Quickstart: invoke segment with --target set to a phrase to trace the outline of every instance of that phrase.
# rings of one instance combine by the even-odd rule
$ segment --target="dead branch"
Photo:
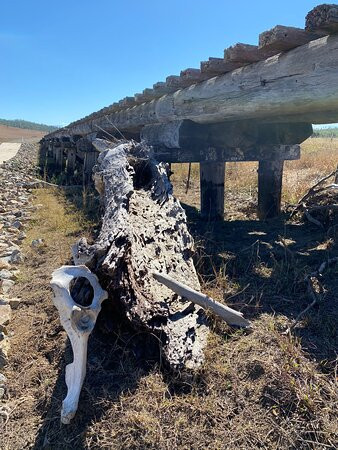
[[[321,205],[313,206],[309,208],[308,209],[309,212],[316,211],[334,210],[338,210],[338,204],[330,204],[326,205]]]
[[[101,131],[114,140],[112,141],[114,142],[118,142],[118,139],[114,136],[105,130],[101,127],[95,124],[96,127]]]
[[[322,300],[324,289],[321,283],[320,278],[322,277],[323,273],[329,266],[338,262],[338,257],[335,257],[323,262],[316,271],[306,276],[304,281],[307,283],[309,294],[312,299],[312,301],[304,310],[299,313],[294,321],[290,326],[285,333],[286,335],[290,335],[292,331],[295,327],[300,321],[307,312],[314,306]]]
[[[317,188],[330,178],[334,176],[336,178],[338,174],[338,168],[332,172],[321,179],[314,185],[310,188],[306,194],[301,198],[291,213],[290,218],[292,218],[300,209],[304,208],[305,202],[312,196],[331,188],[338,188],[338,186],[334,183],[322,188],[318,189],[315,188]]]
[[[322,223],[313,217],[312,216],[306,208],[304,211],[304,214],[308,220],[308,221],[313,223],[317,226],[322,229],[324,229],[324,227]]]
[[[242,313],[234,310],[214,300],[206,295],[187,286],[162,273],[154,272],[153,275],[155,279],[182,297],[187,299],[200,306],[211,311],[215,314],[219,316],[229,324],[244,327],[250,327],[250,322],[244,318]]]

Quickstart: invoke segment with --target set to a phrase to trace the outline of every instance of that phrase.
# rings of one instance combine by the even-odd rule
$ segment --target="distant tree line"
[[[0,125],[2,125],[19,128],[25,129],[38,130],[36,131],[51,132],[56,130],[60,127],[55,126],[51,126],[43,124],[36,123],[28,121],[16,119],[17,120],[12,120],[0,119]]]
[[[327,128],[315,129],[313,133],[312,137],[333,138],[338,138],[338,127],[334,127],[330,128]]]

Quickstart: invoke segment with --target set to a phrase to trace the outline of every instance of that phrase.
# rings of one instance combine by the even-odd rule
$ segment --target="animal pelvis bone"
[[[78,406],[79,398],[83,382],[86,374],[87,348],[88,338],[95,325],[96,320],[101,308],[102,301],[107,298],[107,292],[102,289],[95,274],[94,274],[85,266],[63,266],[52,273],[51,287],[53,288],[54,294],[53,302],[59,313],[61,323],[67,333],[70,340],[73,352],[73,362],[66,366],[66,375],[67,395],[62,404],[61,417],[61,422],[68,425],[75,414]],[[85,277],[90,283],[94,292],[94,296],[90,306],[83,306],[75,302],[72,297],[70,291],[70,285],[73,280],[80,277]]]

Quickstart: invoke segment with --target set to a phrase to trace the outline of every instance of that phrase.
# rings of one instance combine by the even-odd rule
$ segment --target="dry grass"
[[[244,312],[253,321],[254,327],[251,335],[231,328],[211,316],[211,333],[204,366],[195,375],[167,373],[158,361],[150,361],[139,350],[139,342],[145,337],[134,333],[112,317],[112,332],[105,336],[99,328],[91,335],[88,362],[88,372],[81,398],[78,413],[70,426],[60,426],[59,419],[61,402],[65,395],[64,365],[71,361],[71,352],[51,301],[51,293],[48,286],[51,271],[70,259],[70,246],[80,234],[91,232],[93,223],[77,211],[68,200],[52,191],[37,191],[36,203],[44,205],[37,212],[28,234],[25,251],[28,257],[22,269],[15,294],[20,294],[26,301],[15,313],[10,329],[13,333],[11,364],[7,371],[10,382],[9,398],[10,416],[1,433],[1,449],[35,448],[40,449],[207,449],[334,449],[337,445],[337,423],[335,419],[338,403],[335,381],[336,373],[338,271],[334,267],[323,276],[325,294],[321,303],[306,316],[291,338],[282,334],[289,323],[310,301],[303,277],[324,260],[338,254],[337,244],[323,232],[303,223],[294,223],[277,220],[267,224],[256,221],[252,207],[255,197],[255,165],[244,164],[229,164],[227,181],[228,215],[233,219],[219,224],[204,223],[188,208],[188,219],[197,244],[196,263],[204,291]],[[299,196],[317,178],[330,171],[337,161],[335,154],[337,146],[328,141],[312,140],[305,143],[303,160],[286,164],[286,192]],[[185,168],[176,166],[174,178],[175,189],[189,205],[198,205],[197,189],[198,175],[194,167],[192,190],[183,198]],[[39,252],[33,251],[28,245],[33,238],[44,238],[47,245]],[[314,145],[323,145],[315,153]],[[300,183],[294,186],[295,176]]]
[[[24,302],[15,313],[9,328],[11,339],[10,365],[5,371],[10,383],[7,403],[9,410],[9,421],[5,424],[0,421],[1,433],[0,449],[32,448],[37,431],[42,422],[41,413],[44,405],[48,402],[55,383],[58,366],[63,357],[63,350],[66,338],[60,327],[57,315],[51,301],[51,291],[49,287],[50,276],[53,270],[70,261],[70,247],[79,235],[91,235],[92,223],[61,195],[52,190],[36,190],[34,202],[38,208],[28,230],[23,250],[27,261],[21,266],[16,285],[10,295],[21,297]],[[30,246],[32,239],[44,238],[45,245],[37,251]],[[80,201],[82,196],[76,195],[73,199]],[[60,340],[55,338],[60,332]]]

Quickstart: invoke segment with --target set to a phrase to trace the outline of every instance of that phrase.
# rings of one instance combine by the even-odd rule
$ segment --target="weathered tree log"
[[[173,369],[190,368],[198,367],[203,362],[203,350],[206,343],[208,330],[202,309],[162,287],[152,276],[153,272],[165,273],[197,290],[200,288],[192,259],[193,241],[187,229],[185,213],[179,202],[172,196],[172,187],[168,180],[166,166],[162,163],[158,163],[152,158],[150,149],[141,144],[126,143],[115,146],[107,141],[95,140],[93,145],[101,151],[94,173],[95,184],[103,199],[105,210],[101,231],[97,241],[89,247],[83,239],[76,245],[73,252],[75,263],[85,264],[98,275],[102,286],[108,291],[109,301],[119,306],[124,315],[136,329],[149,331],[157,336],[162,343],[164,358]]]
[[[325,123],[338,121],[338,35],[332,35],[323,37],[291,50],[282,55],[276,55],[268,59],[238,69],[233,72],[218,76],[182,89],[183,83],[181,77],[168,77],[168,83],[176,85],[180,90],[144,104],[92,119],[87,119],[69,125],[66,131],[61,129],[49,136],[56,136],[66,134],[86,134],[98,131],[96,126],[109,130],[112,123],[121,130],[139,130],[145,125],[171,121],[179,119],[188,119],[201,123],[211,123],[249,119],[271,122],[283,122],[292,121],[296,122]]]

